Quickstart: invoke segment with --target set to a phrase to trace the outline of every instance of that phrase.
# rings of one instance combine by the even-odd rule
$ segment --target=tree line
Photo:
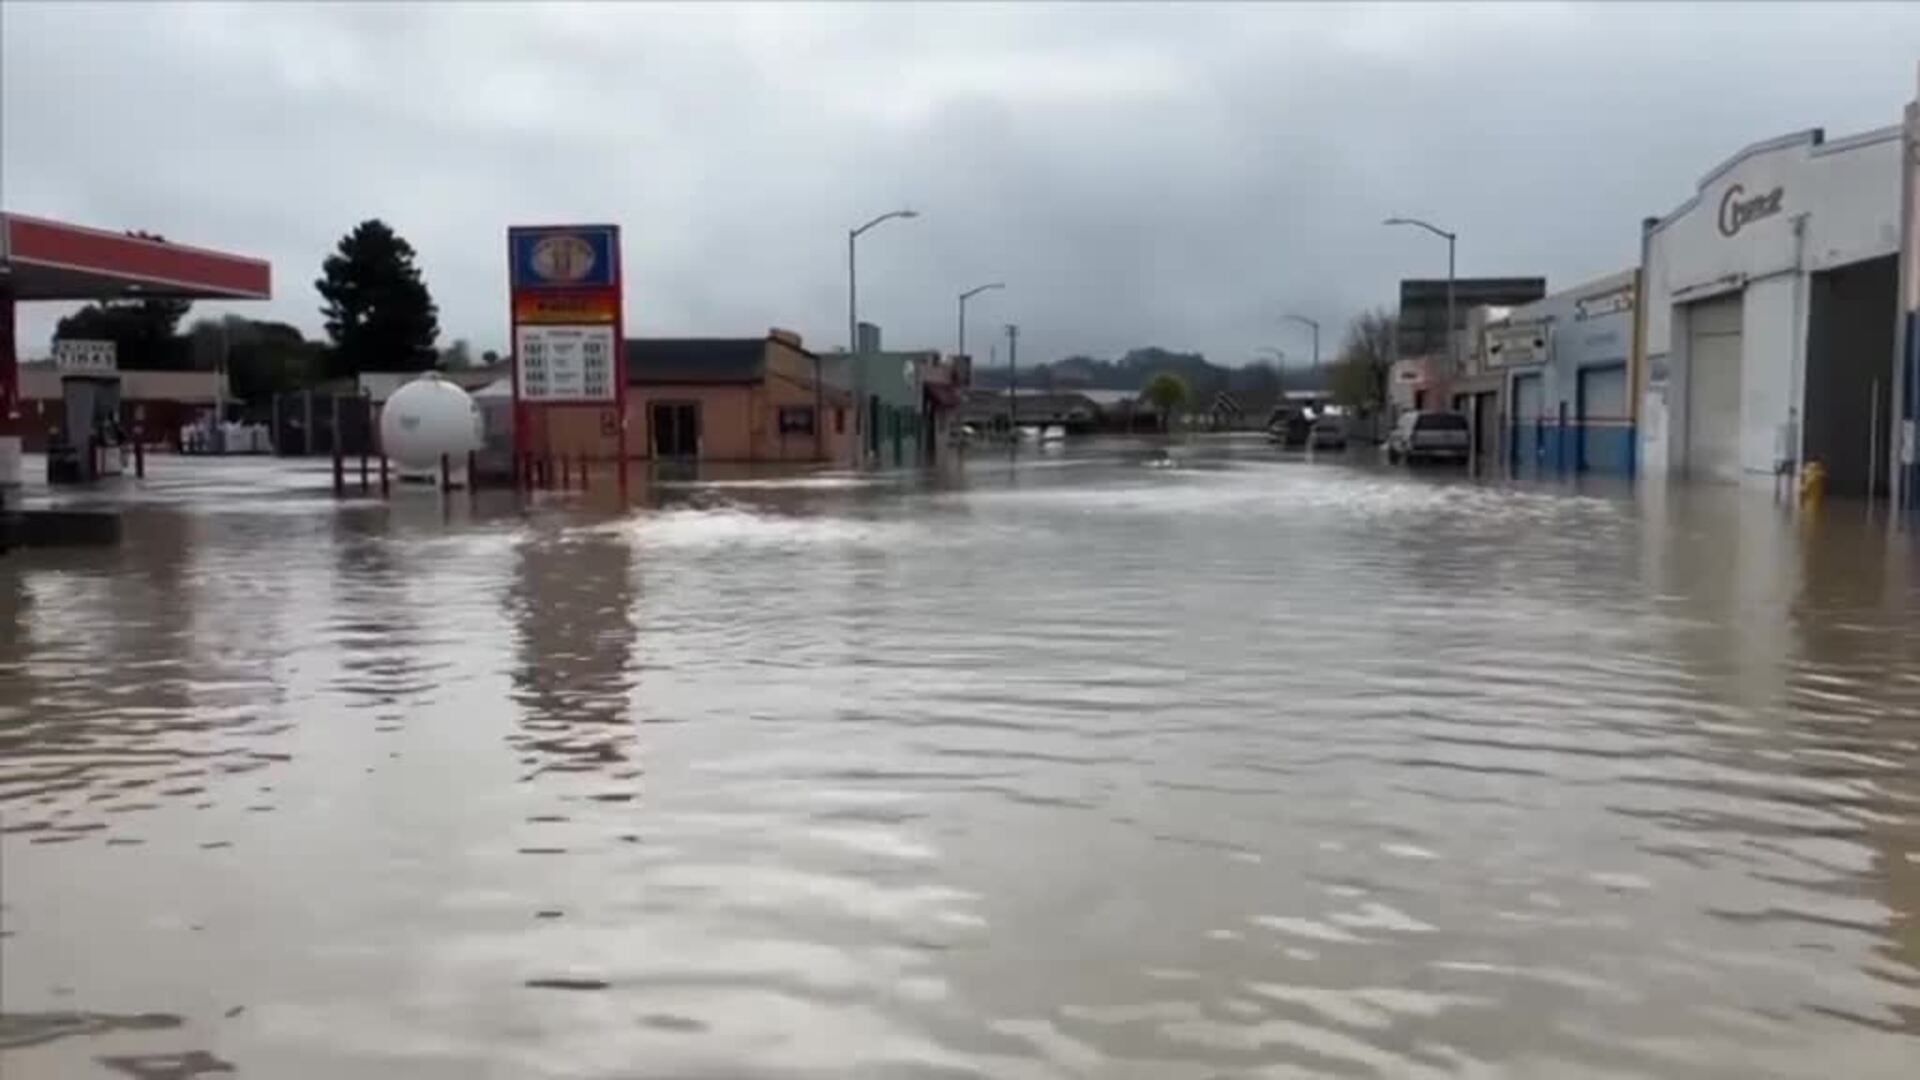
[[[325,339],[309,340],[292,324],[233,315],[195,320],[181,331],[192,304],[182,299],[130,298],[93,302],[58,321],[53,340],[106,340],[114,342],[120,367],[139,370],[226,370],[234,397],[254,403],[331,380],[353,378],[365,371],[415,371],[472,366],[475,361],[464,339],[439,349],[438,309],[417,264],[414,247],[383,221],[369,218],[344,235],[323,262],[314,286],[320,297]],[[128,234],[164,243],[162,236],[136,232]],[[489,351],[482,362],[498,359]]]

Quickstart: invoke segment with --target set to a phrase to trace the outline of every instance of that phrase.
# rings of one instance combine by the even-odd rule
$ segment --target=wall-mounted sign
[[[1488,367],[1498,368],[1530,365],[1545,362],[1547,347],[1547,328],[1541,324],[1490,328],[1487,332],[1486,362]]]
[[[1603,316],[1632,310],[1633,304],[1633,287],[1627,286],[1607,293],[1580,298],[1575,305],[1575,320],[1595,319]]]
[[[617,399],[614,328],[609,325],[571,326],[534,324],[517,327],[515,342],[517,388],[520,400],[527,403],[608,402]]]
[[[86,340],[62,339],[54,342],[54,359],[56,368],[62,372],[72,374],[112,374],[117,372],[117,347],[115,342],[110,340]]]
[[[1775,215],[1780,211],[1785,189],[1779,185],[1764,193],[1749,197],[1743,185],[1737,183],[1729,186],[1720,203],[1717,221],[1719,231],[1728,238],[1736,235],[1745,225]]]

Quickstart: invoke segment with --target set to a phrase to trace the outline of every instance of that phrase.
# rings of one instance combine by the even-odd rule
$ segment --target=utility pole
[[[1008,409],[1009,433],[1010,438],[1017,446],[1017,350],[1018,328],[1015,324],[1006,324],[1006,333],[1008,342],[1009,354]]]

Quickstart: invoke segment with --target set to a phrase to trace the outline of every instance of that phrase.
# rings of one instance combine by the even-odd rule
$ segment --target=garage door
[[[1579,467],[1582,471],[1599,469],[1624,470],[1627,466],[1628,443],[1630,434],[1627,424],[1629,417],[1625,364],[1581,369],[1578,376],[1577,410]]]
[[[1692,477],[1728,481],[1738,480],[1740,472],[1741,367],[1741,296],[1737,294],[1693,305],[1688,308],[1687,442],[1686,471]]]
[[[1542,378],[1537,374],[1514,377],[1512,385],[1514,423],[1513,428],[1514,444],[1512,450],[1513,461],[1516,466],[1529,466],[1538,462],[1542,454],[1544,435],[1542,428],[1544,401]]]

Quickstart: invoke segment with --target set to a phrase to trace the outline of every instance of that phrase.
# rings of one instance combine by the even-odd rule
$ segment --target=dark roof
[[[693,383],[741,383],[758,381],[763,377],[768,339],[763,337],[747,338],[655,338],[627,339],[625,343],[628,380],[630,384]]]
[[[1542,277],[1461,277],[1453,281],[1456,310],[1479,304],[1522,304],[1546,296],[1546,279]],[[1403,307],[1424,304],[1444,305],[1448,289],[1448,279],[1401,279],[1400,284],[1400,302]]]

